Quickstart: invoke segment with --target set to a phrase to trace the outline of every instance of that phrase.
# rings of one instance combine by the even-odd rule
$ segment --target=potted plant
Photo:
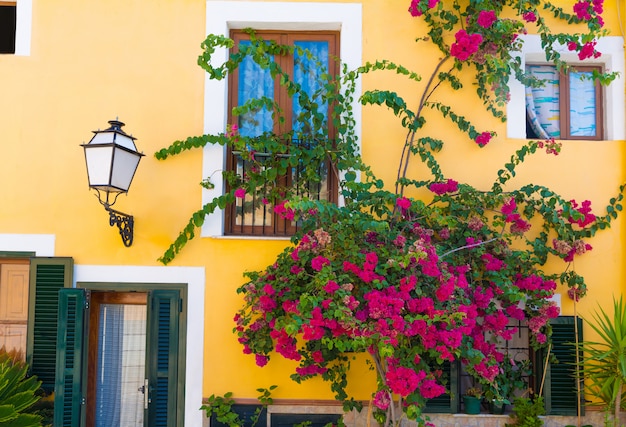
[[[485,392],[485,396],[489,404],[491,414],[504,414],[506,405],[510,404],[514,396],[515,391],[525,389],[527,385],[525,379],[530,373],[529,360],[525,360],[516,362],[513,358],[509,358],[500,363],[499,372],[490,384]]]
[[[471,387],[466,390],[464,396],[463,395],[465,413],[474,415],[480,413],[480,406],[482,399],[482,390],[477,387]]]

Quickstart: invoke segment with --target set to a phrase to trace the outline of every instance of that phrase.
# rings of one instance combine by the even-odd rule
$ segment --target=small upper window
[[[534,65],[527,65],[526,71],[531,75],[545,82],[544,86],[536,88],[526,87],[526,138],[599,140],[604,139],[602,89],[599,83],[591,77],[595,71],[599,73],[603,71],[600,66],[573,66],[565,73],[559,72],[554,65]]]
[[[17,12],[17,6],[15,2],[0,1],[0,54],[14,54],[16,45],[16,34]]]

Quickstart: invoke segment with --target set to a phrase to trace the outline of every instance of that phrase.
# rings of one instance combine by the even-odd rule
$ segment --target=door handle
[[[144,395],[144,409],[148,409],[148,405],[150,401],[149,396],[149,379],[145,378],[147,379],[144,379],[144,385],[138,388],[138,391],[142,392]]]

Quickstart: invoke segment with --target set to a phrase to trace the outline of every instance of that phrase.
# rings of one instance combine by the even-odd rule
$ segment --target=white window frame
[[[205,267],[127,266],[84,265],[74,265],[73,288],[80,287],[80,282],[116,283],[158,283],[162,284],[173,283],[187,283],[187,316],[185,376],[184,426],[201,426],[204,418],[204,412],[198,409],[202,404],[204,337],[204,313]]]
[[[624,124],[625,110],[624,81],[624,38],[620,36],[611,36],[598,39],[597,50],[603,54],[596,59],[579,60],[577,54],[568,50],[565,46],[557,48],[563,60],[574,65],[601,65],[607,71],[619,73],[618,77],[608,86],[603,87],[604,93],[604,127],[605,131],[604,140],[624,140],[626,133]],[[526,139],[526,124],[525,89],[523,84],[511,77],[509,84],[511,99],[507,106],[507,138]],[[541,46],[541,41],[539,35],[525,35],[523,49],[520,55],[523,70],[527,63],[538,64],[546,64],[545,54]]]
[[[218,1],[208,0],[206,6],[206,33],[228,36],[231,29],[255,28],[261,30],[298,30],[303,31],[328,30],[340,32],[340,59],[351,71],[362,65],[362,7],[360,3],[333,3],[230,1]],[[204,134],[218,134],[225,131],[227,123],[228,94],[227,79],[218,81],[209,79],[208,74],[205,80],[204,119]],[[203,161],[202,174],[203,178],[210,177],[215,188],[202,190],[202,203],[205,204],[224,193],[224,185],[221,174],[225,165],[225,147],[218,145],[207,145],[203,151]],[[202,237],[220,237],[258,239],[272,239],[271,237],[224,236],[224,211],[218,210],[207,217],[201,231]],[[357,125],[355,133],[360,142],[361,106],[357,99],[361,92],[361,84],[359,79],[356,89],[357,96],[352,103],[352,112]],[[216,66],[224,62],[228,59],[228,49],[217,50],[212,59]],[[284,237],[274,237],[273,239],[285,239]]]

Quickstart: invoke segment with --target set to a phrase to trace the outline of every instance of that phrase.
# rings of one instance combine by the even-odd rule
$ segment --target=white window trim
[[[0,251],[15,252],[34,252],[36,256],[54,256],[55,248],[55,235],[49,234],[0,234]]]
[[[327,30],[340,31],[340,54],[342,62],[346,64],[349,70],[353,70],[362,65],[362,7],[360,3],[257,2],[247,1],[218,1],[208,0],[206,8],[206,33],[228,36],[231,29],[240,29],[249,27],[261,30]],[[226,80],[212,80],[207,77],[205,81],[204,120],[204,133],[209,134],[217,134],[224,132],[227,123],[228,89]],[[219,145],[207,145],[203,152],[203,178],[209,177],[215,186],[212,190],[202,189],[202,202],[204,205],[225,192],[221,173],[225,164],[225,148]],[[208,216],[201,230],[201,237],[220,237],[224,235],[224,210],[218,210]],[[361,106],[357,99],[361,92],[361,84],[359,79],[356,89],[356,97],[352,104],[352,112],[357,124],[356,135],[360,141]],[[222,49],[215,52],[213,59],[217,66],[228,59],[228,49]]]
[[[620,36],[610,36],[598,39],[597,48],[602,54],[598,59],[579,60],[577,54],[569,51],[565,46],[558,48],[562,59],[571,64],[598,65],[604,66],[607,71],[618,72],[619,76],[608,86],[604,87],[604,124],[606,140],[624,140],[626,133],[624,123],[625,110],[624,81],[624,38]],[[507,105],[507,134],[508,138],[526,139],[525,106],[525,90],[523,85],[512,77],[510,82],[511,100]],[[526,63],[546,63],[545,55],[538,35],[525,35],[524,40],[524,46],[520,55],[522,62],[522,67],[525,68]]]
[[[16,3],[16,23],[15,46],[15,51],[14,55],[19,56],[30,56],[31,50],[32,18],[32,0],[14,0]]]
[[[205,267],[172,267],[150,266],[113,266],[91,265],[74,265],[74,287],[81,282],[138,283],[188,283],[186,349],[184,426],[201,426],[204,418],[204,412],[198,409],[202,404],[202,390],[204,343],[204,309]]]

